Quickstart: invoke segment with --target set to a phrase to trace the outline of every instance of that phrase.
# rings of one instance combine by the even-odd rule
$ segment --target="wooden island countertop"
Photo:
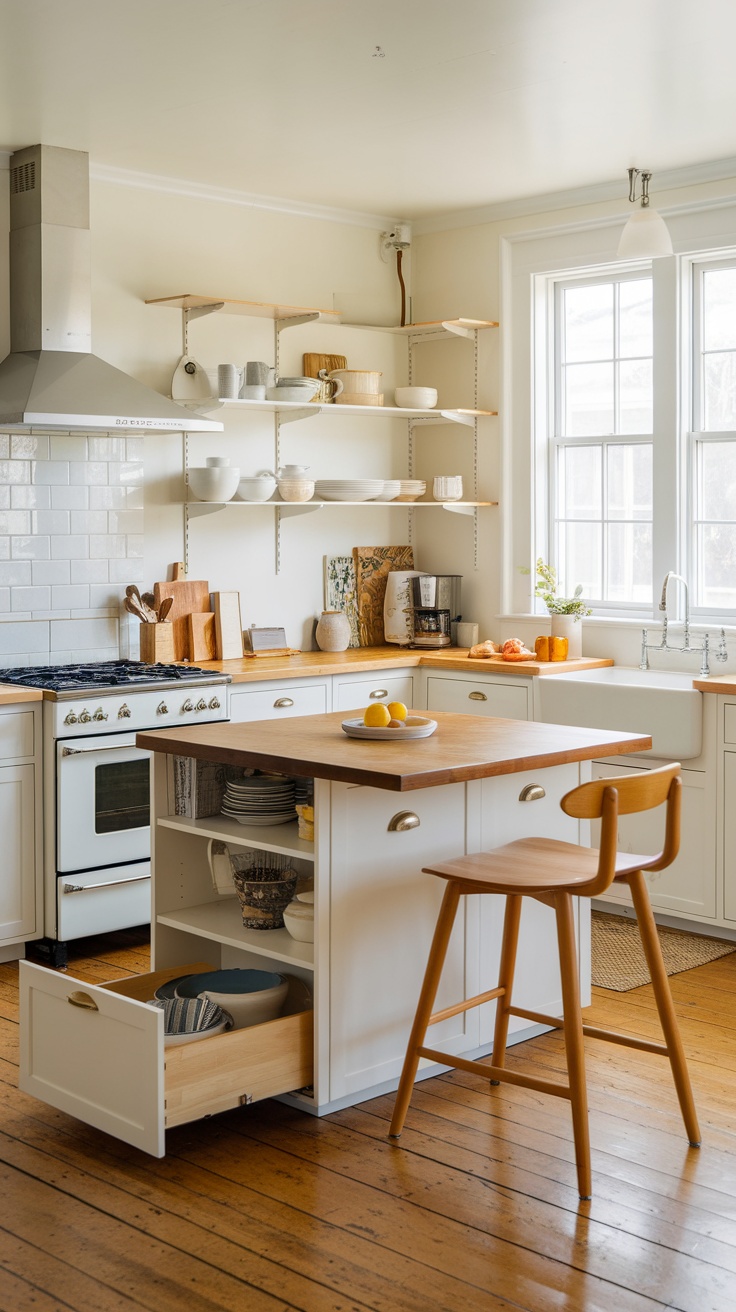
[[[653,741],[646,735],[443,712],[431,713],[439,725],[433,736],[400,742],[348,738],[341,727],[345,712],[304,716],[277,722],[213,723],[193,728],[142,732],[137,735],[137,745],[145,749],[234,765],[313,777],[402,792],[574,762],[650,749]]]

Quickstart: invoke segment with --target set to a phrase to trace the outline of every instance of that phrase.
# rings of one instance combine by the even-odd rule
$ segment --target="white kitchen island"
[[[269,1096],[281,1096],[319,1116],[396,1087],[442,888],[421,866],[533,833],[577,841],[578,827],[559,807],[559,797],[579,783],[593,758],[643,750],[651,743],[647,736],[439,712],[434,736],[407,742],[359,741],[345,736],[340,712],[277,722],[222,724],[139,734],[138,744],[154,752],[152,974],[96,987],[26,962],[21,967],[21,1088],[153,1154],[164,1155],[166,1128]],[[169,754],[315,778],[315,843],[299,840],[296,823],[256,829],[220,815],[194,820],[175,815],[167,767]],[[158,982],[198,969],[249,966],[281,971],[294,981],[285,1014],[273,1022],[165,1049],[162,1013],[146,1004]],[[244,930],[238,900],[216,893],[208,861],[208,845],[214,838],[239,849],[252,848],[288,854],[304,873],[313,872],[316,897],[315,943],[298,943],[284,930]],[[502,917],[494,898],[470,899],[452,940],[439,1006],[494,986]],[[562,1013],[552,912],[531,901],[522,924],[515,999],[522,1008]],[[432,1043],[451,1053],[477,1054],[491,1047],[493,1003],[438,1024]],[[583,994],[589,988],[588,925],[586,904],[578,919]],[[538,1030],[519,1020],[512,1042]]]

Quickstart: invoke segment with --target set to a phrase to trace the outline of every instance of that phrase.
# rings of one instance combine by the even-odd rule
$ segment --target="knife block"
[[[140,623],[140,660],[145,663],[171,663],[175,662],[173,627],[171,623],[164,622],[156,623]]]

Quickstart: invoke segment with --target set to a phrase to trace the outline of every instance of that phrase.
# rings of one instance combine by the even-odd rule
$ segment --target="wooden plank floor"
[[[159,1162],[17,1091],[17,965],[0,964],[0,1309],[4,1312],[293,1312],[655,1312],[735,1312],[736,1299],[736,954],[672,978],[703,1131],[702,1150],[688,1149],[666,1065],[657,1057],[587,1040],[594,1179],[593,1201],[578,1202],[568,1103],[509,1086],[494,1087],[459,1071],[418,1085],[399,1146],[386,1139],[393,1098],[385,1096],[319,1120],[271,1101],[168,1132],[166,1158]],[[73,974],[95,982],[148,970],[148,948],[140,933],[86,941],[87,954],[70,961]],[[587,1018],[649,1037],[657,1028],[650,985],[623,995],[597,989]],[[547,1075],[564,1067],[560,1036],[551,1033],[510,1050],[509,1063]]]

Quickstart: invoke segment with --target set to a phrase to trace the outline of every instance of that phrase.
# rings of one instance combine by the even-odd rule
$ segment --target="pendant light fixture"
[[[649,183],[652,176],[651,172],[629,168],[629,201],[634,204],[637,199],[636,191],[637,179],[641,178],[640,207],[629,217],[619,241],[618,254],[619,259],[650,259],[673,254],[672,242],[666,224],[657,211],[650,207],[649,196]]]

